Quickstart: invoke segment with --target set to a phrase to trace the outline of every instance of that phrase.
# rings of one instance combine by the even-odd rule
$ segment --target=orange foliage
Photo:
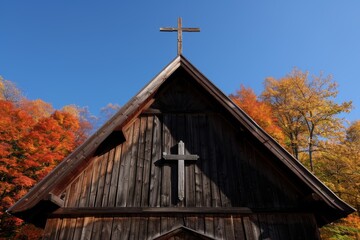
[[[360,239],[360,217],[356,214],[358,213],[353,213],[345,218],[341,219],[338,221],[325,226],[320,230],[321,236],[321,238],[325,240],[326,239],[332,240],[339,239]]]
[[[19,103],[21,109],[27,113],[36,121],[37,121],[42,118],[47,117],[49,117],[54,110],[51,105],[52,104],[47,103],[40,99],[34,100],[22,99]]]
[[[37,240],[42,239],[38,237],[42,235],[42,233],[41,229],[37,228],[34,225],[28,224],[21,228],[20,232],[18,232],[14,238],[15,239],[20,239],[33,240]]]
[[[53,108],[48,104],[40,100],[34,101],[23,101],[20,105],[10,101],[0,100],[0,207],[0,237],[9,237],[22,222],[17,219],[9,216],[3,212],[21,197],[39,180],[49,173],[49,171],[71,152],[85,139],[86,135],[82,126],[83,124],[78,117],[66,112],[60,111],[56,111],[49,115],[49,110]],[[30,226],[25,235],[35,231],[30,230]]]
[[[244,111],[258,124],[268,133],[274,138],[282,144],[285,138],[283,133],[280,128],[276,124],[276,119],[273,115],[272,109],[270,105],[264,102],[259,100],[254,92],[251,88],[245,88],[242,84],[239,90],[235,94],[231,94],[230,97],[234,103],[240,107]]]

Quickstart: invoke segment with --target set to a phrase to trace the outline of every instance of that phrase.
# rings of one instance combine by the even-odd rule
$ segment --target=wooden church
[[[64,160],[26,195],[7,211],[12,214],[45,229],[43,239],[217,239],[308,239],[320,239],[318,228],[347,215],[355,210],[340,199],[262,129],[189,62],[181,53],[91,137]]]

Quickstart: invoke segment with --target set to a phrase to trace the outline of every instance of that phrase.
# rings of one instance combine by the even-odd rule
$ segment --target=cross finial
[[[200,28],[183,28],[182,25],[182,20],[180,16],[178,19],[178,27],[176,28],[168,27],[164,28],[160,28],[160,31],[171,32],[177,31],[177,38],[178,52],[177,50],[178,55],[181,55],[182,53],[182,32],[200,32]]]

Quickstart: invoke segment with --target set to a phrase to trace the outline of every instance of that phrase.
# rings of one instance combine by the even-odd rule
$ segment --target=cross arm
[[[178,28],[167,27],[165,28],[160,28],[160,31],[173,32],[178,31]]]
[[[179,31],[179,28],[167,27],[163,28],[160,28],[160,31],[169,32],[174,32]],[[181,31],[186,32],[200,32],[200,28],[181,28]]]
[[[163,158],[166,160],[198,160],[199,158],[199,156],[197,155],[181,155],[169,154],[163,153]]]
[[[200,32],[200,28],[182,28],[182,31],[185,32]]]

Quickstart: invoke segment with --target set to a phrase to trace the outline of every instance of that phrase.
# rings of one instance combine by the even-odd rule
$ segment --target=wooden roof
[[[8,209],[8,213],[15,215],[26,220],[31,216],[41,216],[46,220],[46,215],[62,205],[62,200],[58,197],[64,186],[72,181],[76,175],[87,163],[91,157],[102,143],[112,134],[118,135],[122,135],[122,130],[135,118],[144,110],[148,108],[154,101],[153,97],[159,88],[176,70],[181,69],[185,71],[207,92],[230,114],[240,123],[239,125],[251,134],[267,148],[285,167],[286,171],[290,171],[300,180],[312,190],[314,196],[324,202],[324,208],[321,212],[321,216],[316,216],[322,219],[322,224],[327,223],[347,215],[356,210],[350,206],[339,198],[328,188],[289,153],[272,138],[243,111],[239,108],[223,93],[200,72],[183,56],[179,55],[171,62],[109,120],[95,133],[65,159],[47,176],[36,185],[21,199]]]

